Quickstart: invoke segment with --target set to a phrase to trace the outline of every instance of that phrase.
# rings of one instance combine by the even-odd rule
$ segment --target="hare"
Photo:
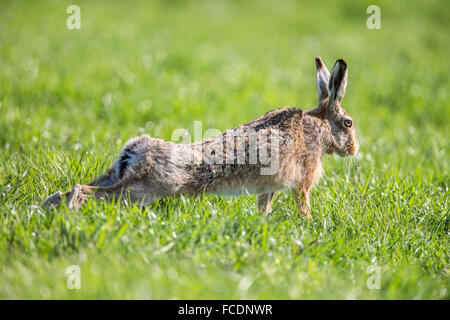
[[[204,193],[229,194],[258,193],[258,207],[267,215],[270,211],[275,191],[287,188],[292,189],[300,212],[306,219],[311,219],[309,208],[309,193],[315,182],[320,178],[322,170],[321,162],[323,153],[331,154],[335,152],[340,156],[351,156],[357,153],[359,146],[352,118],[340,105],[346,89],[348,74],[347,64],[343,59],[337,60],[330,74],[320,57],[316,57],[316,79],[319,99],[317,108],[307,111],[292,107],[273,110],[254,120],[232,129],[228,130],[214,138],[191,144],[179,144],[168,142],[145,135],[133,138],[126,143],[119,157],[104,175],[98,177],[88,185],[75,185],[71,191],[65,193],[57,192],[44,201],[43,206],[56,206],[66,199],[68,208],[79,208],[90,195],[102,199],[124,198],[146,205],[166,197],[183,195],[190,196]]]

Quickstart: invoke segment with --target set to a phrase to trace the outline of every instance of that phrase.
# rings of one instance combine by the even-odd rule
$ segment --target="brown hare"
[[[359,145],[351,117],[340,105],[346,89],[348,73],[347,64],[342,59],[337,60],[330,74],[320,57],[316,57],[316,77],[319,99],[317,109],[305,111],[292,107],[270,111],[261,117],[218,135],[214,138],[191,144],[178,144],[144,135],[129,140],[125,145],[118,159],[105,174],[98,177],[88,185],[75,185],[71,191],[65,193],[57,192],[44,201],[43,206],[56,206],[65,198],[68,208],[76,208],[82,205],[90,194],[100,199],[125,198],[143,204],[148,204],[167,197],[179,195],[193,195],[205,193],[230,194],[257,193],[259,206],[267,215],[270,211],[274,193],[279,189],[292,188],[300,212],[306,219],[312,219],[308,207],[310,190],[321,174],[322,169],[321,164],[323,153],[331,154],[335,152],[341,156],[350,156],[357,153]]]

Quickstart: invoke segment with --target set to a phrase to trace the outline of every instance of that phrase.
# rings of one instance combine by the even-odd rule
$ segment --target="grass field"
[[[73,1],[0,1],[0,299],[75,299],[84,298],[217,299],[450,299],[450,221],[448,193],[450,94],[448,54],[450,50],[449,1],[403,1],[368,2],[222,1],[160,1],[156,2],[94,1],[75,1],[81,7],[81,30],[66,29],[67,8]],[[316,106],[314,56],[321,55],[330,69],[337,58],[343,58],[349,63],[349,83],[343,105],[354,118],[362,148],[352,161],[334,156],[324,156],[324,176],[311,193],[312,222],[305,221],[298,212],[290,190],[278,193],[271,216],[265,217],[256,209],[255,196],[232,198],[214,196],[168,199],[144,208],[91,200],[78,211],[40,209],[39,204],[56,190],[70,190],[75,183],[87,183],[111,165],[127,138],[143,133],[170,140],[173,130],[184,127],[193,132],[194,121],[202,121],[203,129],[216,128],[224,130],[253,119],[274,108],[294,105],[306,110]],[[368,30],[366,9],[371,3],[381,6],[381,30]],[[81,271],[81,290],[69,290],[66,285],[66,267],[78,265]],[[367,285],[376,283],[379,279],[379,289]]]

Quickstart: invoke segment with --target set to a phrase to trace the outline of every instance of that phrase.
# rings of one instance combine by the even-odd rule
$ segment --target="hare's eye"
[[[344,125],[349,128],[352,127],[352,121],[350,120],[344,120]]]

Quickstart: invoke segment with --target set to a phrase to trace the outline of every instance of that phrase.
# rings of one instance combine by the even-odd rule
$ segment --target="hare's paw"
[[[77,209],[83,205],[86,201],[88,196],[89,195],[84,192],[82,185],[78,184],[74,186],[72,191],[68,194],[67,201],[67,205],[68,209]]]
[[[63,197],[63,193],[60,191],[58,191],[47,198],[41,205],[42,207],[47,208],[45,207],[53,208],[59,206]]]

